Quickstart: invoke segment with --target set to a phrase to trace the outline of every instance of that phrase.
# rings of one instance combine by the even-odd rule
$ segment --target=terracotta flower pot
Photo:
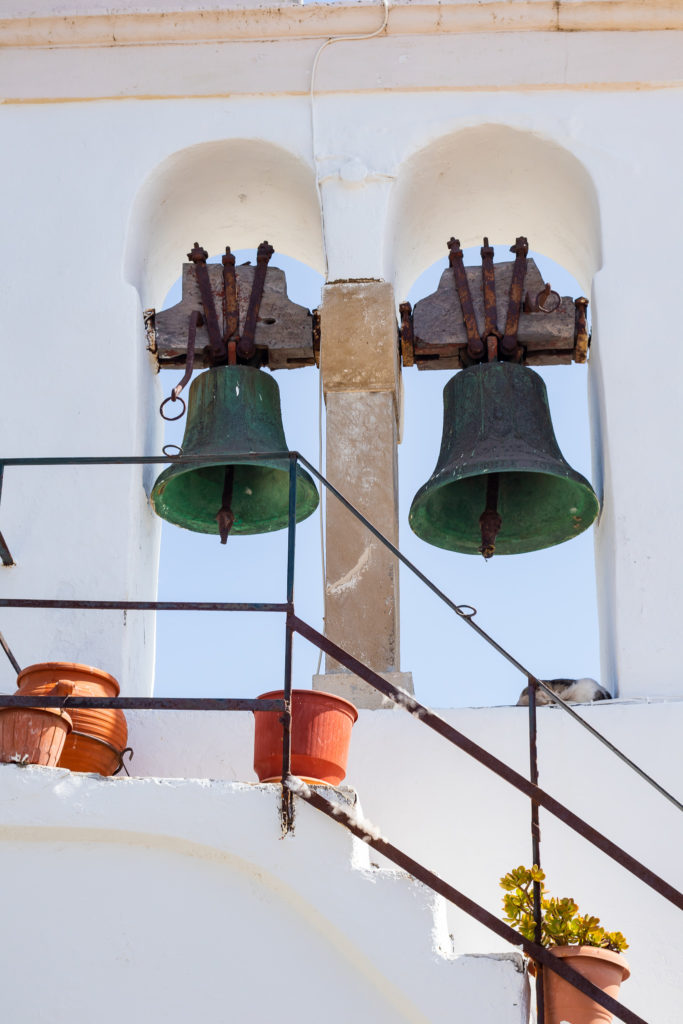
[[[40,708],[19,707],[0,709],[0,762],[9,763],[14,762],[36,764],[51,767],[56,766],[62,753],[67,735],[72,729],[72,720],[67,712],[59,708]],[[57,683],[47,686],[46,695],[66,695],[68,691]]]
[[[543,973],[546,1024],[609,1024],[613,1018],[612,1014],[547,968]],[[630,976],[628,964],[621,954],[603,948],[570,945],[550,948],[549,952],[565,960],[567,964],[613,998],[618,999],[620,984]]]
[[[308,782],[338,786],[345,777],[352,726],[359,716],[356,708],[348,701],[335,695],[317,690],[292,690],[292,741],[291,772]],[[280,781],[282,772],[282,728],[279,711],[255,711],[254,769],[261,782]],[[262,693],[258,699],[282,699],[283,690]]]
[[[119,756],[127,744],[127,724],[123,712],[118,709],[75,709],[70,709],[74,734],[67,737],[58,765],[79,772],[92,772],[111,776],[120,764]],[[47,688],[57,680],[64,684],[74,696],[115,697],[119,695],[119,685],[115,678],[102,670],[85,665],[63,662],[48,662],[27,667],[18,676],[19,693],[43,695],[48,692]]]

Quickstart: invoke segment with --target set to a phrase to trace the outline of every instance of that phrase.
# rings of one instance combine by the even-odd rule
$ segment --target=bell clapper
[[[479,520],[481,531],[482,544],[479,549],[484,558],[488,561],[495,553],[495,540],[503,522],[497,510],[499,487],[499,473],[491,473],[487,477],[486,507]]]
[[[234,466],[230,465],[225,468],[224,484],[222,495],[222,505],[216,516],[219,528],[220,540],[221,544],[226,544],[231,529],[234,524],[235,517],[231,507],[234,479]]]

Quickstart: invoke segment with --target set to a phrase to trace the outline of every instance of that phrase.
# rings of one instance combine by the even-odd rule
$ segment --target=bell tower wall
[[[680,123],[680,13],[669,6],[616,3],[506,4],[516,21],[491,22],[487,5],[392,3],[386,32],[378,4],[293,5],[271,12],[249,1],[210,20],[188,5],[185,19],[169,19],[128,0],[112,16],[93,0],[66,18],[61,4],[44,4],[39,19],[19,0],[4,13],[1,122],[8,158],[0,169],[8,255],[2,333],[13,349],[2,413],[3,450],[9,455],[148,451],[158,448],[158,383],[145,344],[142,309],[158,303],[198,227],[204,244],[252,245],[271,234],[279,249],[326,270],[328,283],[364,278],[391,285],[397,303],[455,230],[466,245],[487,232],[500,238],[523,233],[591,288],[593,339],[590,357],[594,482],[604,506],[595,533],[604,684],[622,696],[681,695],[678,625],[683,563],[676,541],[682,354],[673,321],[679,282],[677,239],[683,234],[679,202]],[[146,500],[154,470],[6,470],[0,523],[18,566],[2,571],[7,596],[149,598],[155,587],[159,529]],[[152,678],[153,617],[91,612],[8,612],[2,620],[20,659],[87,656],[121,677],[125,693],[147,692]],[[311,73],[318,49],[329,37],[375,32],[376,37],[326,46],[318,62],[311,104]]]

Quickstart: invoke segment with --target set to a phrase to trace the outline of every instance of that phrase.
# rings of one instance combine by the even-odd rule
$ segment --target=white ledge
[[[87,3],[67,4],[54,1],[49,5],[13,0],[4,10],[5,17],[0,20],[1,47],[46,47],[127,46],[157,43],[180,44],[203,42],[328,38],[333,36],[369,34],[382,26],[384,6],[376,2],[305,4],[291,2],[273,5],[255,0],[244,0],[225,9],[207,9],[192,0],[172,0],[172,10],[153,3],[120,3],[114,10],[103,0],[91,0]],[[392,35],[450,34],[490,32],[543,32],[654,31],[683,29],[683,5],[668,0],[572,0],[445,0],[439,3],[428,0],[399,0],[390,4],[386,33]]]

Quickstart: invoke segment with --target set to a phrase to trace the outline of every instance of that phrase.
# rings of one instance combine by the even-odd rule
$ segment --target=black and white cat
[[[611,694],[591,678],[569,679],[560,678],[551,680],[544,680],[545,684],[557,694],[563,701],[573,703],[587,703],[611,698]],[[556,702],[544,691],[538,686],[536,700],[537,705],[547,705]],[[529,688],[525,687],[520,696],[516,706],[528,706],[529,700],[528,696]]]

